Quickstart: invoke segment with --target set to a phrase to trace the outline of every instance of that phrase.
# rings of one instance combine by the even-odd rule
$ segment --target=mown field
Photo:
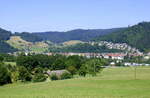
[[[88,76],[84,78],[78,77],[77,77],[73,79],[66,80],[54,81],[38,83],[24,83],[26,84],[21,83],[11,84],[3,86],[0,87],[0,98],[150,98],[150,67],[138,67],[137,70],[136,78],[135,80],[134,68],[130,67],[122,68],[106,68],[99,74],[95,77]]]

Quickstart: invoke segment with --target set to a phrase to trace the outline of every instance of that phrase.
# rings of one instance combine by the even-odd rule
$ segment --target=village
[[[71,52],[67,53],[47,53],[45,54],[50,56],[51,55],[55,55],[57,54],[67,56],[74,56],[72,55],[82,56],[88,58],[100,58],[109,59],[113,61],[111,63],[110,61],[110,66],[114,66],[117,64],[115,63],[122,62],[124,63],[122,64],[125,66],[150,66],[150,64],[144,63],[129,62],[124,62],[123,61],[126,59],[124,58],[135,57],[141,57],[146,60],[150,59],[150,55],[149,53],[147,54],[139,53],[141,54],[135,53],[74,53]]]
[[[132,47],[126,43],[114,43],[106,41],[102,41],[96,42],[90,41],[92,42],[87,42],[92,45],[105,46],[109,49],[114,49],[123,50],[127,52],[134,53],[136,53],[140,55],[140,54],[144,54],[137,49],[133,47]]]

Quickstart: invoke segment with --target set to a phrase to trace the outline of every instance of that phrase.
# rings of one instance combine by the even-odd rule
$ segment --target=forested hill
[[[43,37],[42,39],[41,36],[39,36],[33,33],[25,32],[19,33],[15,32],[17,33],[13,34],[15,36],[19,36],[24,40],[31,42],[38,42],[43,41]]]
[[[0,29],[0,53],[4,53],[13,52],[17,50],[12,47],[7,43],[5,41],[9,39],[11,35],[12,35],[10,31],[7,31],[1,28]]]
[[[5,30],[1,28],[0,29],[0,40],[8,40],[12,34],[11,33],[10,31]]]
[[[52,31],[46,32],[41,32],[27,33],[29,32],[16,33],[13,35],[18,36],[19,36],[24,40],[32,42],[36,42],[49,40],[50,41],[54,43],[61,43],[67,41],[74,40],[89,41],[94,38],[98,36],[106,35],[113,32],[119,31],[121,29],[125,29],[123,28],[115,28],[111,29],[90,29],[86,30],[82,29],[77,29],[69,31],[63,32]]]
[[[32,43],[40,42],[44,42],[48,40],[54,43],[61,43],[66,41],[75,40],[85,41],[89,41],[92,39],[94,39],[96,41],[110,41],[116,43],[126,43],[141,50],[142,51],[149,52],[150,50],[150,43],[149,45],[150,39],[150,22],[142,22],[138,24],[130,27],[124,28],[106,29],[87,29],[89,30],[78,29],[70,31],[64,32],[45,32],[27,33],[28,32],[18,33],[12,34],[11,32],[0,28],[0,52],[13,52],[17,50],[15,49],[7,43],[11,36],[20,36],[21,38],[22,39],[28,42],[34,42]]]
[[[33,44],[39,42],[44,42],[48,40],[53,42],[54,43],[61,43],[66,41],[75,40],[88,41],[97,36],[108,34],[112,32],[117,31],[122,28],[110,29],[100,29],[86,30],[80,29],[64,32],[48,32],[34,33],[30,33],[26,32],[18,33],[17,32],[13,34],[11,32],[0,28],[0,53],[5,53],[14,52],[18,50],[18,49],[19,48],[15,49],[17,47],[15,42],[16,42],[16,40],[14,37],[14,41],[8,39],[12,38],[12,36],[19,36],[19,37],[16,38],[19,38],[20,37],[22,40],[33,43]],[[19,42],[21,44],[22,44],[20,40]]]
[[[111,34],[106,35],[98,37],[95,39],[93,40],[98,41],[108,41],[120,43],[128,43],[128,44],[141,50],[141,51],[145,51],[146,52],[150,51],[150,22],[142,22],[138,24],[127,28],[126,29],[111,33]]]
[[[117,31],[121,29],[124,29],[122,28],[116,28],[112,29],[90,29],[86,30],[82,29],[78,29],[65,32],[37,32],[33,34],[43,39],[44,40],[49,40],[55,43],[59,43],[71,40],[75,40],[88,41],[98,36],[106,35],[107,34]]]

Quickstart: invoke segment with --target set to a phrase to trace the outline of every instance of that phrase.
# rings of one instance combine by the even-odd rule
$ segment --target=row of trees
[[[27,55],[29,56],[22,55],[18,56],[17,60],[16,61],[18,66],[23,66],[29,70],[30,71],[31,71],[35,68],[40,67],[45,69],[56,70],[60,70],[65,69],[67,70],[73,75],[80,72],[84,70],[85,71],[88,73],[94,72],[96,73],[100,69],[102,65],[106,65],[109,63],[104,59],[100,59],[94,58],[88,59],[84,57],[80,56],[68,56],[68,57],[61,55],[54,55],[50,56],[39,54],[37,55]]]
[[[51,47],[50,46],[49,51],[52,52],[70,52],[85,53],[89,53],[87,52],[93,53],[91,52],[97,53],[101,53],[116,52],[122,52],[122,50],[114,49],[109,49],[105,46],[99,46],[98,44],[92,45],[88,43],[80,43],[78,44],[77,44],[69,46],[55,47],[57,46]]]

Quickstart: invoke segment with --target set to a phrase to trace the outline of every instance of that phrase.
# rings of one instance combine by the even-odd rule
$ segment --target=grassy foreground
[[[0,87],[0,98],[150,98],[150,67],[138,67],[137,70],[136,78],[135,80],[134,68],[105,68],[102,72],[102,73],[95,77],[91,77],[89,76],[85,78],[81,78],[81,77],[73,79],[68,80],[64,80],[48,82],[37,83],[19,84],[13,84],[7,85]]]

